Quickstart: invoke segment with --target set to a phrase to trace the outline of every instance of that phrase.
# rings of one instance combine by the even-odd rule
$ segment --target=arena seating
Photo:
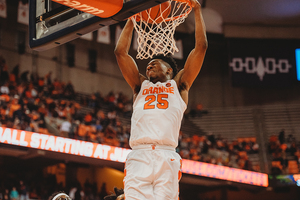
[[[63,83],[55,79],[52,81],[48,75],[44,77],[32,76],[32,80],[13,78],[7,80],[6,84],[1,85],[4,92],[1,93],[1,120],[2,126],[6,126],[14,128],[30,130],[43,133],[48,133],[61,136],[62,132],[60,129],[62,123],[69,119],[75,128],[68,136],[77,139],[90,140],[94,142],[101,142],[111,145],[120,145],[119,139],[128,140],[129,136],[131,109],[132,100],[121,93],[117,93],[111,92],[105,96],[98,94],[89,94],[75,93],[71,83]],[[279,130],[284,129],[287,135],[294,134],[298,142],[300,138],[299,130],[300,112],[300,106],[296,105],[283,106],[277,105],[276,106],[254,107],[220,108],[211,108],[200,115],[186,113],[183,120],[181,129],[179,145],[177,150],[184,158],[224,165],[251,170],[260,171],[262,159],[262,157],[259,153],[261,146],[268,146],[269,136],[278,134]],[[291,171],[296,171],[297,165],[292,160],[294,155],[288,155],[291,161],[283,167]],[[96,124],[97,119],[101,121],[102,130],[98,133],[93,128]],[[272,165],[281,168],[274,158],[269,154],[270,169]],[[77,128],[80,126],[85,127],[85,132],[84,137],[80,136]],[[229,165],[230,156],[237,156],[237,163]],[[24,121],[23,117],[30,118],[27,125],[20,123]],[[128,141],[122,141],[122,147],[128,147]],[[244,162],[252,163],[246,169],[244,165]],[[5,93],[7,87],[12,90],[8,93]],[[259,124],[262,124],[262,129],[258,128]]]

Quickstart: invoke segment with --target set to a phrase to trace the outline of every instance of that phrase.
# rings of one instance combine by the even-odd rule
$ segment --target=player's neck
[[[170,76],[169,74],[164,76],[150,77],[149,80],[150,81],[153,83],[162,82],[160,83],[166,82],[167,82],[167,81],[172,79],[171,74]]]
[[[165,77],[163,78],[150,78],[149,81],[155,84],[155,83],[160,82],[162,83],[167,81],[172,79],[169,79],[171,78]]]

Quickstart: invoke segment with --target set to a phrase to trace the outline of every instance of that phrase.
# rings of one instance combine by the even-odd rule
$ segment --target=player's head
[[[124,194],[124,190],[122,188],[118,189],[117,187],[114,187],[114,190],[115,194],[108,195],[104,197],[104,200],[124,200],[125,198]]]
[[[177,65],[175,61],[170,54],[165,56],[161,54],[157,54],[159,55],[155,55],[152,59],[148,64],[146,73],[148,78],[151,80],[151,78],[161,78],[158,76],[167,76],[169,80],[170,79],[174,78],[178,72]],[[148,73],[153,65],[155,69],[156,68],[154,75],[149,73]],[[161,72],[160,74],[158,73]]]
[[[48,199],[49,200],[72,200],[67,194],[62,191],[58,192],[56,192],[51,195]]]

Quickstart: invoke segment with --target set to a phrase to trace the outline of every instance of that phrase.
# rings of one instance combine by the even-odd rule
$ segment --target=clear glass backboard
[[[78,10],[50,0],[29,0],[29,44],[32,49],[39,51],[41,51],[56,47],[67,42],[75,39],[87,33],[97,30],[102,27],[118,23],[123,21],[135,14],[166,1],[167,0],[124,0],[122,9],[116,14],[107,18],[98,17],[89,13]],[[73,0],[64,0],[68,2]]]

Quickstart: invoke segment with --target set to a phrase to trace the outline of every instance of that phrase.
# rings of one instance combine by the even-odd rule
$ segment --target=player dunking
[[[148,64],[146,71],[146,77],[140,74],[137,66],[133,58],[128,54],[131,43],[132,34],[134,27],[133,23],[129,18],[121,34],[115,49],[115,53],[119,67],[125,79],[132,89],[134,101],[133,106],[133,113],[131,121],[131,130],[130,145],[132,149],[131,153],[128,155],[125,167],[124,188],[125,196],[126,200],[173,200],[178,199],[179,193],[179,187],[178,183],[181,176],[180,168],[181,166],[181,157],[174,151],[178,144],[178,137],[182,118],[188,102],[188,93],[191,86],[201,69],[207,48],[207,43],[205,25],[202,16],[200,3],[196,0],[190,0],[195,13],[195,47],[191,52],[187,59],[183,69],[177,73],[177,66],[173,59],[169,56],[155,56]]]

